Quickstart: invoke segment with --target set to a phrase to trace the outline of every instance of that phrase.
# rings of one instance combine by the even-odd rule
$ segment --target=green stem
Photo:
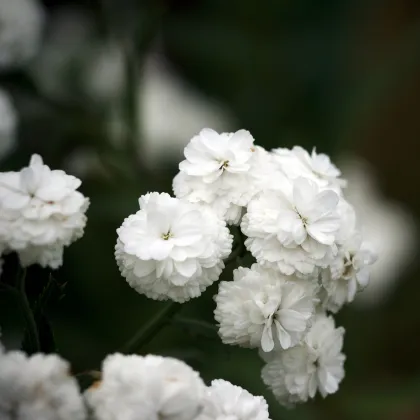
[[[148,322],[124,345],[121,347],[120,351],[123,353],[130,353],[140,351],[144,345],[148,343],[171,321],[171,317],[177,312],[181,309],[182,305],[171,301],[168,303]]]
[[[37,326],[35,320],[30,304],[27,297],[25,288],[26,274],[26,269],[23,270],[18,277],[17,288],[20,303],[24,316],[26,324],[26,331],[29,342],[30,348],[30,353],[37,353],[40,349],[40,343]]]

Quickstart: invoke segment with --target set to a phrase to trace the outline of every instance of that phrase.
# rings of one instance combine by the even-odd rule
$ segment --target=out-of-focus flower
[[[165,193],[150,193],[139,198],[140,209],[136,214],[129,216],[118,230],[118,238],[115,254],[121,273],[135,290],[153,299],[163,300],[170,299],[179,302],[183,302],[199,295],[218,278],[224,266],[223,260],[230,254],[232,243],[232,238],[226,225],[212,210],[172,197]]]
[[[344,370],[343,366],[345,357],[341,352],[343,341],[344,328],[335,328],[333,318],[321,314],[316,317],[310,330],[301,345],[286,350],[267,354],[267,363],[262,371],[262,378],[264,382],[273,392],[278,401],[285,405],[292,405],[299,402],[306,402],[309,398],[313,398],[318,391],[324,397],[337,391],[340,383],[344,376]]]
[[[4,91],[0,89],[0,160],[9,153],[9,151],[13,148],[16,138],[17,119],[17,115],[13,105],[11,99],[8,94]]]
[[[369,285],[355,298],[355,304],[368,305],[373,305],[382,303],[396,287],[396,283],[416,255],[417,243],[417,227],[413,215],[400,204],[384,196],[381,192],[372,168],[361,159],[353,157],[342,158],[340,166],[343,170],[343,174],[348,181],[348,186],[344,191],[346,198],[355,207],[363,239],[373,247],[378,256],[378,260],[372,265]]]
[[[109,356],[104,360],[102,368],[102,380],[93,386],[85,392],[86,400],[92,410],[95,420],[195,420],[201,410],[206,388],[198,373],[181,361],[172,358],[149,355],[145,356],[113,354]]]
[[[247,347],[261,347],[263,351],[268,352],[276,348],[288,349],[299,343],[310,324],[314,310],[315,297],[316,289],[313,282],[306,280],[302,281],[293,277],[286,277],[275,271],[262,268],[255,263],[250,269],[241,267],[233,272],[234,282],[220,282],[219,291],[215,298],[217,305],[215,312],[215,318],[219,325],[219,333],[223,342],[227,344],[235,344]]]
[[[0,70],[21,65],[32,59],[39,47],[41,42],[43,26],[45,18],[43,10],[38,0],[0,0]]]
[[[219,379],[212,381],[211,386],[207,388],[207,395],[205,399],[204,408],[202,412],[196,420],[269,420],[268,406],[264,398],[260,396],[254,396],[246,390],[227,381]]]
[[[30,357],[18,351],[0,353],[0,419],[6,420],[82,420],[86,418],[84,403],[75,379],[69,375],[69,364],[57,355],[46,355],[38,353]]]
[[[41,265],[56,268],[62,265],[63,249],[82,236],[87,219],[85,214],[90,201],[77,190],[81,184],[80,180],[60,170],[51,170],[48,166],[43,164],[42,158],[38,155],[33,155],[28,167],[24,168],[19,172],[10,172],[0,173],[0,242],[6,250],[18,252],[21,263],[25,266],[37,263]]]

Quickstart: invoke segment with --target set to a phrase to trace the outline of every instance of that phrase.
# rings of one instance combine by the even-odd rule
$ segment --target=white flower
[[[262,371],[262,378],[264,382],[272,391],[281,404],[289,405],[299,402],[305,402],[316,395],[317,391],[324,397],[337,391],[340,383],[344,376],[344,370],[343,366],[345,357],[341,352],[344,332],[343,328],[335,328],[333,318],[322,315],[317,315],[311,328],[302,344],[287,350],[269,354],[266,364]]]
[[[56,268],[62,264],[63,248],[82,236],[86,222],[85,213],[89,204],[89,200],[76,190],[82,184],[80,180],[60,170],[52,170],[44,164],[40,155],[33,155],[29,166],[18,172],[12,172],[0,173],[0,243],[5,244],[8,250],[17,252],[24,267],[35,263]]]
[[[254,396],[246,390],[227,381],[220,379],[213,380],[210,387],[208,387],[203,411],[196,420],[269,420],[268,406],[264,398],[260,396]]]
[[[115,255],[122,275],[134,289],[150,298],[161,300],[171,299],[178,302],[183,302],[199,295],[218,278],[224,266],[223,259],[229,255],[233,240],[225,223],[210,210],[170,196],[165,193],[152,193],[141,197],[139,201],[141,210],[127,218],[119,229]]]
[[[6,68],[21,64],[32,58],[38,50],[41,41],[44,18],[44,13],[40,5],[37,0],[0,0],[0,70]]]
[[[347,240],[344,244],[340,246],[338,254],[330,266],[321,273],[322,282],[325,292],[325,296],[323,300],[323,304],[325,308],[333,312],[337,312],[344,304],[353,301],[357,292],[365,288],[369,284],[370,266],[376,261],[376,256],[367,244],[362,242],[362,238],[360,234],[355,233],[352,237]]]
[[[104,360],[102,370],[102,380],[93,386],[85,392],[86,400],[93,412],[95,420],[195,420],[201,409],[206,388],[198,374],[183,362],[172,358],[149,355],[144,357],[136,355],[127,355],[115,354],[109,356]]]
[[[339,189],[346,184],[343,180],[339,179],[341,172],[331,161],[328,155],[322,154],[317,154],[314,147],[311,156],[306,150],[299,146],[295,146],[293,149],[279,148],[272,150],[273,159],[279,166],[282,171],[292,180],[301,177],[307,178],[315,182],[319,185],[323,187],[335,188]]]
[[[261,268],[258,264],[254,264],[251,269],[241,267],[233,272],[234,282],[220,282],[219,291],[215,298],[217,305],[215,312],[215,318],[219,325],[219,334],[225,344],[236,344],[246,347],[261,347],[263,351],[268,352],[276,347],[287,349],[297,344],[305,333],[314,312],[315,290],[314,283],[308,280],[302,281],[292,277],[286,277],[275,271]]]
[[[5,420],[32,420],[36,419],[49,420],[83,420],[86,416],[83,399],[79,392],[76,380],[69,375],[69,364],[56,355],[36,354],[30,357],[19,351],[13,351],[6,353],[0,354],[0,419]]]
[[[4,91],[0,89],[0,160],[12,149],[16,139],[17,117],[12,101],[8,94]]]
[[[185,158],[179,165],[180,172],[174,179],[173,188],[176,196],[194,202],[209,204],[222,217],[229,223],[238,223],[242,212],[242,207],[247,205],[250,199],[263,189],[271,174],[270,155],[263,149],[254,145],[254,139],[248,131],[240,130],[235,133],[218,133],[210,129],[203,129],[199,134],[193,138],[184,150]]]
[[[248,238],[245,243],[248,248],[260,264],[273,266],[285,274],[290,275],[296,272],[303,274],[313,274],[315,267],[325,267],[336,252],[336,241],[339,235],[341,227],[340,215],[337,210],[340,199],[337,193],[330,189],[324,190],[320,189],[316,183],[303,178],[297,178],[293,183],[284,178],[279,178],[278,191],[265,191],[250,202],[245,215],[242,219],[241,229]]]

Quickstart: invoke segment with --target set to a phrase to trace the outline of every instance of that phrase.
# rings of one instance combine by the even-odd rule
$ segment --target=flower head
[[[376,260],[376,255],[367,244],[363,242],[360,234],[356,233],[341,245],[338,253],[334,260],[328,268],[322,271],[321,277],[324,290],[324,295],[323,304],[325,308],[333,312],[337,311],[345,304],[353,301],[357,292],[368,286],[370,271],[370,267]]]
[[[77,191],[81,184],[80,180],[60,170],[52,170],[44,164],[40,155],[33,155],[28,167],[24,168],[19,172],[12,172],[0,173],[0,241],[8,250],[17,252],[24,266],[36,263],[53,268],[59,267],[62,263],[63,249],[82,236],[86,222],[85,214],[90,201]]]
[[[112,354],[104,360],[102,368],[102,380],[85,392],[86,400],[93,413],[95,420],[195,420],[200,411],[205,393],[205,386],[197,372],[181,361],[172,358],[149,355],[144,357],[135,355]]]
[[[23,352],[12,351],[0,354],[0,418],[6,420],[30,420],[34,419],[53,420],[84,420],[86,415],[82,397],[79,392],[76,380],[69,375],[69,364],[56,355],[36,354],[28,358]]]
[[[271,389],[278,400],[283,404],[288,405],[300,402],[306,402],[309,398],[313,398],[318,391],[324,397],[337,391],[340,383],[344,376],[344,370],[343,366],[345,357],[341,352],[343,341],[344,328],[335,328],[333,318],[320,314],[315,319],[312,326],[304,340],[299,346],[269,355],[267,359],[268,362],[262,370],[262,378],[265,384]]]
[[[174,179],[173,188],[176,196],[194,202],[210,205],[223,218],[228,222],[237,224],[241,218],[242,207],[247,205],[250,199],[262,189],[269,178],[271,157],[263,148],[254,145],[254,139],[248,131],[240,130],[234,133],[218,133],[210,129],[203,129],[199,134],[193,138],[184,150],[185,158],[179,165],[180,172]]]
[[[247,347],[261,347],[263,351],[268,352],[276,348],[288,349],[299,343],[310,324],[314,311],[315,294],[316,294],[314,282],[307,280],[301,281],[292,277],[286,277],[273,270],[264,269],[255,263],[250,269],[241,267],[234,271],[234,282],[220,282],[219,291],[215,298],[217,305],[215,312],[215,318],[219,325],[219,333],[224,343],[229,344],[236,344]]]
[[[122,274],[133,288],[151,298],[161,300],[171,299],[178,302],[183,302],[193,297],[199,296],[204,289],[218,279],[224,266],[223,261],[231,252],[232,238],[224,222],[210,210],[170,196],[165,193],[152,193],[141,197],[139,201],[141,209],[136,214],[129,216],[118,230],[118,238],[115,255]]]
[[[268,406],[264,398],[260,396],[254,396],[246,390],[227,381],[219,379],[212,381],[211,386],[207,388],[207,395],[205,399],[204,408],[202,412],[196,420],[269,420]]]

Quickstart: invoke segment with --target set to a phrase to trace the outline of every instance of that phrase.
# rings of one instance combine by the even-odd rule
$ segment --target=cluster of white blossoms
[[[255,144],[252,135],[246,130],[220,134],[210,129],[204,129],[185,147],[185,157],[173,182],[174,198],[166,194],[152,193],[140,198],[140,211],[126,219],[118,232],[116,258],[122,274],[133,288],[151,298],[181,302],[200,295],[204,289],[219,278],[232,246],[232,238],[227,227],[237,231],[234,252],[240,265],[247,251],[255,262],[249,267],[239,267],[233,271],[233,280],[221,282],[216,297],[215,317],[222,341],[227,344],[257,349],[266,363],[261,377],[282,404],[288,405],[306,401],[319,393],[324,396],[335,392],[344,376],[342,346],[344,330],[335,326],[331,315],[355,298],[356,293],[369,285],[369,267],[377,257],[363,240],[354,209],[345,198],[346,182],[340,178],[341,173],[328,156],[314,151],[310,154],[302,148],[266,150]]]
[[[207,387],[197,372],[183,362],[173,358],[150,355],[145,356],[114,354],[107,356],[102,365],[101,378],[82,394],[75,379],[71,376],[68,362],[55,355],[46,355],[38,353],[30,357],[19,351],[5,352],[0,344],[0,419],[6,420],[117,420],[269,420],[268,406],[264,398],[251,395],[249,392],[224,380],[215,380]]]
[[[55,269],[62,265],[63,249],[82,236],[87,219],[85,214],[90,201],[77,190],[81,184],[80,180],[60,170],[51,170],[43,161],[39,155],[33,155],[28,166],[17,172],[0,172],[0,253],[16,252],[23,266],[38,264]]]
[[[45,18],[44,10],[38,0],[0,0],[0,70],[11,67],[22,65],[33,57],[38,50],[42,37],[43,26]]]

